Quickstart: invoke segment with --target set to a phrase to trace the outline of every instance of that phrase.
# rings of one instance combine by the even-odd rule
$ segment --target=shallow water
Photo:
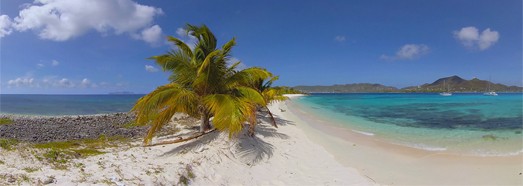
[[[518,93],[510,93],[492,97],[479,94],[455,94],[449,97],[441,96],[437,94],[315,94],[297,99],[297,103],[307,108],[313,113],[328,120],[333,124],[347,127],[361,134],[380,138],[392,143],[432,151],[444,151],[450,153],[469,154],[485,156],[502,155],[512,155],[521,153],[523,148],[522,140],[523,118],[523,95]]]

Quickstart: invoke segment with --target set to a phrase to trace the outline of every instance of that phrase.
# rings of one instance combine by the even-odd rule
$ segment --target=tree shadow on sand
[[[226,135],[221,134],[218,132],[213,132],[194,140],[188,142],[182,145],[178,146],[160,156],[168,156],[180,153],[185,153],[200,149],[205,150],[205,146],[214,143],[220,143],[216,140],[230,140],[229,152],[241,162],[251,166],[265,159],[270,159],[273,155],[275,146],[265,141],[268,138],[289,139],[290,137],[286,134],[278,132],[279,131],[267,122],[271,121],[268,115],[263,114],[258,116],[258,120],[264,121],[256,126],[256,132],[254,137],[249,137],[247,134],[247,127],[241,132],[237,138],[228,139]],[[278,125],[295,125],[292,121],[282,119],[275,116]]]
[[[220,135],[220,133],[216,131],[207,134],[199,138],[190,141],[186,143],[176,147],[169,151],[161,155],[161,157],[163,157],[173,155],[180,153],[184,154],[195,149],[204,148],[209,144],[214,142]]]
[[[259,120],[260,120],[265,123],[269,123],[272,124],[272,121],[268,112],[261,112],[257,114],[258,121]],[[282,119],[275,115],[274,114],[274,118],[275,120],[277,125],[279,126],[292,125],[296,125],[291,121]]]

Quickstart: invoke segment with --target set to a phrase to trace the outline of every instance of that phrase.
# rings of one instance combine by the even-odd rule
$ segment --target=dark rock
[[[0,137],[5,138],[12,138],[22,141],[42,143],[43,142],[59,141],[81,139],[92,139],[97,138],[102,135],[108,136],[141,137],[145,134],[147,127],[141,127],[125,128],[122,126],[135,120],[135,116],[128,113],[115,113],[117,114],[77,116],[60,116],[56,117],[38,116],[22,116],[6,115],[0,117],[7,117],[13,120],[13,123],[9,125],[0,125]]]

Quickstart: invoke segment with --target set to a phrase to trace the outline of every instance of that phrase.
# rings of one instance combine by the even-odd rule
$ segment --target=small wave
[[[480,150],[478,150],[474,151],[473,155],[477,156],[486,157],[499,157],[512,156],[516,156],[522,154],[523,154],[523,149],[519,150],[521,151],[509,152],[491,152]]]
[[[365,135],[369,136],[373,136],[376,134],[373,133],[360,131],[356,130],[351,130],[354,132]]]
[[[424,144],[398,144],[396,145],[400,145],[409,147],[423,150],[430,151],[445,151],[448,149],[444,147],[431,146]]]

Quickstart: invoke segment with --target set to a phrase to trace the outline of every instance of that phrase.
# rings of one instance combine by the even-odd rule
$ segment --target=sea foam
[[[395,143],[395,144],[409,147],[413,148],[418,149],[429,151],[446,151],[447,149],[446,147],[442,147],[432,146],[424,144],[414,143]]]
[[[360,131],[356,130],[351,130],[354,132],[365,135],[369,136],[373,136],[376,134],[373,133]]]

